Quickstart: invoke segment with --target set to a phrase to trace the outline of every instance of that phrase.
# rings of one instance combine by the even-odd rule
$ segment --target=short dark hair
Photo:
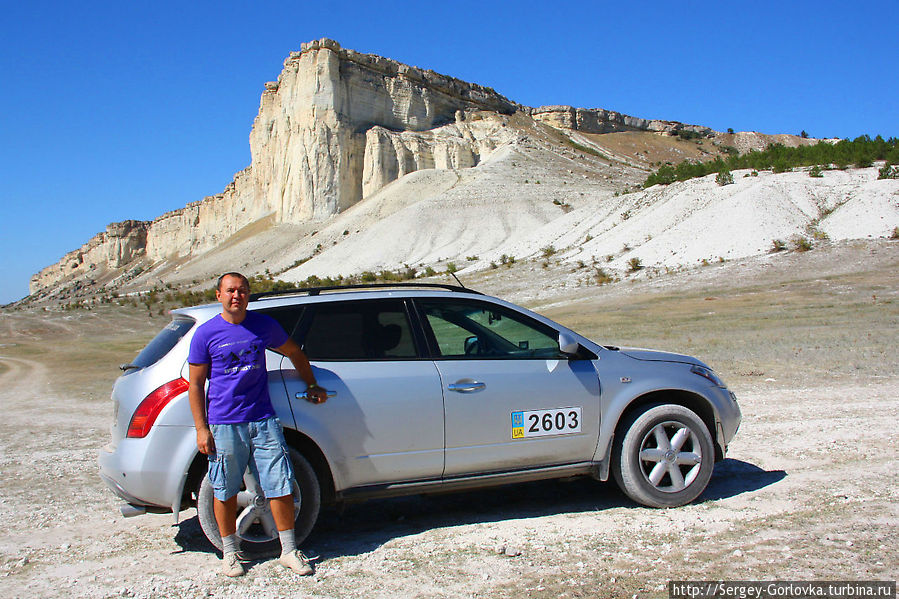
[[[246,276],[240,273],[236,272],[227,272],[220,276],[217,282],[216,289],[220,291],[224,278],[229,276],[234,277],[240,278],[246,285],[249,290],[250,284]]]

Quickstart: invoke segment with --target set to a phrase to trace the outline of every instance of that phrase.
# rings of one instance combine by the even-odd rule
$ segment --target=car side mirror
[[[564,332],[560,332],[558,341],[561,353],[565,355],[570,360],[592,360],[597,359],[597,355],[580,344],[571,334]]]
[[[565,332],[559,332],[559,346],[562,353],[572,357],[578,354],[581,346],[571,335]]]

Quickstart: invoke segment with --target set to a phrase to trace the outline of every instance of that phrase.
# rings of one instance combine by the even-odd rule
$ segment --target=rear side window
[[[308,308],[311,313],[302,344],[304,351],[310,360],[391,360],[417,358],[417,352],[404,303],[399,300],[340,302],[317,304]]]
[[[265,314],[275,319],[289,336],[293,337],[297,326],[302,316],[304,310],[304,306],[287,306],[275,308],[257,310],[261,313]]]
[[[155,363],[167,354],[188,331],[192,328],[195,323],[194,319],[186,318],[175,318],[158,333],[154,338],[137,356],[131,363],[138,368],[143,368],[151,365]]]

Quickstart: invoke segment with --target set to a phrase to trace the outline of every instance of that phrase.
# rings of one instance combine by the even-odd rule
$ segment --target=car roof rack
[[[363,284],[339,285],[289,289],[256,293],[250,295],[250,301],[285,295],[302,294],[317,296],[320,292],[391,288],[429,288],[483,295],[482,293],[457,285],[434,283],[371,283]]]

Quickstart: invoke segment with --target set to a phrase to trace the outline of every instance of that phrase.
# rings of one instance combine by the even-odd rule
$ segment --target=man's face
[[[216,297],[223,307],[223,311],[235,316],[243,315],[246,311],[249,300],[249,289],[247,285],[240,277],[230,276],[226,276],[222,281],[220,288],[216,290]]]

